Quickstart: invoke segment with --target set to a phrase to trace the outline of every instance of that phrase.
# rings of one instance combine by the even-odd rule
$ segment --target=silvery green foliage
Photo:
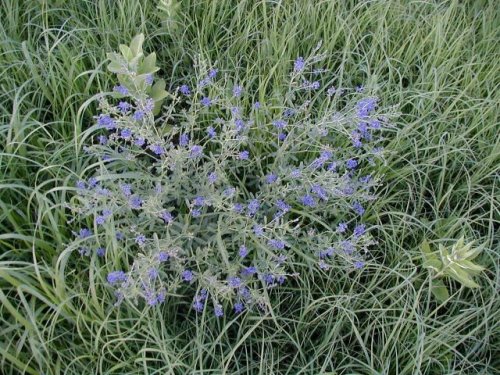
[[[381,135],[388,126],[394,109],[383,110],[375,98],[358,89],[321,88],[319,79],[325,73],[315,68],[323,56],[315,55],[307,59],[299,57],[292,66],[288,90],[282,95],[267,102],[253,101],[250,89],[202,63],[197,63],[198,79],[177,88],[158,116],[154,115],[156,101],[147,94],[154,85],[154,71],[142,83],[131,88],[124,69],[116,92],[101,99],[95,126],[90,129],[94,142],[85,149],[99,159],[94,174],[78,181],[73,208],[76,219],[94,228],[78,228],[72,248],[79,249],[81,254],[99,257],[103,262],[113,259],[107,282],[115,289],[118,303],[124,300],[153,305],[183,294],[193,298],[192,308],[200,313],[208,306],[217,317],[230,307],[237,313],[254,308],[265,310],[269,304],[267,290],[278,287],[292,277],[301,277],[294,271],[293,262],[308,263],[327,278],[325,271],[334,265],[346,271],[363,268],[369,256],[369,247],[375,243],[368,226],[362,223],[365,211],[376,197],[373,190],[380,182],[373,174],[382,158]]]

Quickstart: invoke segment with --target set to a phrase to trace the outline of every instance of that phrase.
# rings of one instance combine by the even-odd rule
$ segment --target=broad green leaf
[[[449,293],[447,288],[442,280],[435,280],[433,281],[432,282],[431,291],[434,296],[438,302],[443,303],[448,299],[449,299]]]
[[[453,247],[455,249],[459,249],[464,247],[464,236],[462,236],[456,243]]]
[[[424,267],[428,269],[432,269],[438,272],[441,270],[443,265],[442,262],[437,259],[428,259],[430,260],[426,260],[423,264]]]
[[[151,97],[155,102],[155,108],[154,114],[158,114],[156,113],[155,113],[157,109],[159,109],[160,108],[156,106],[161,106],[161,102],[165,97],[170,96],[168,92],[164,90],[165,86],[165,81],[161,79],[155,83],[151,89],[150,95]]]
[[[155,101],[153,110],[152,112],[154,116],[158,115],[159,114],[161,110],[162,100],[158,100],[160,101]]]
[[[465,259],[463,260],[457,261],[456,264],[463,269],[473,274],[478,274],[485,270],[485,268],[470,261]]]
[[[468,246],[467,250],[462,251],[461,256],[462,259],[471,261],[472,260],[473,260],[482,252],[483,248],[483,246],[477,246],[479,247],[470,248],[470,250]]]
[[[123,66],[117,62],[113,61],[108,65],[108,69],[110,72],[118,74],[123,72]]]
[[[449,253],[447,249],[441,244],[439,244],[439,251],[441,259],[444,265],[448,265],[449,263],[449,258],[448,260],[449,254]]]
[[[140,65],[138,69],[138,74],[142,74],[153,73],[159,70],[159,69],[156,65],[156,55],[154,52],[145,57],[144,59]]]
[[[421,250],[426,254],[432,254],[432,252],[430,248],[430,246],[427,240],[425,238],[421,245]]]
[[[131,49],[127,46],[122,44],[118,46],[123,56],[127,61],[131,61],[134,56],[132,53]]]
[[[459,267],[459,266],[455,264],[451,264],[445,269],[445,274],[451,277],[459,282],[463,285],[470,288],[478,288],[479,286],[478,284],[474,282],[468,272]]]
[[[142,45],[144,41],[144,34],[140,33],[142,34],[139,34],[133,38],[130,44],[130,50],[132,54],[133,57],[138,56],[136,55],[142,54]]]

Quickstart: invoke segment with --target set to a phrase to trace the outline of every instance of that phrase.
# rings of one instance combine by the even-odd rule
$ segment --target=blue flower
[[[80,239],[84,239],[89,237],[93,235],[93,233],[90,229],[86,228],[81,228],[79,232],[78,236]]]
[[[89,248],[87,247],[82,247],[78,249],[80,256],[90,256],[91,252]]]
[[[160,218],[164,220],[164,222],[168,224],[172,223],[173,219],[173,215],[169,212],[168,211],[164,211],[160,214]]]
[[[276,182],[278,178],[278,176],[277,175],[273,173],[270,173],[265,176],[265,180],[267,184],[272,184]]]
[[[154,107],[154,100],[151,98],[147,98],[144,104],[144,111],[147,113],[151,113],[153,111]]]
[[[360,117],[365,117],[369,115],[372,111],[374,111],[377,105],[377,99],[375,98],[366,98],[359,100],[356,107],[357,109],[357,115]]]
[[[179,140],[179,145],[183,147],[188,145],[189,141],[189,135],[186,133],[184,133],[180,135]]]
[[[129,91],[125,86],[121,85],[118,85],[114,87],[114,91],[117,92],[122,95],[128,95]]]
[[[333,155],[333,154],[331,151],[327,150],[323,150],[320,154],[320,156],[314,160],[311,164],[311,168],[316,169],[318,169],[322,167]]]
[[[272,239],[268,241],[268,245],[273,248],[278,250],[282,250],[284,249],[286,244],[283,241],[275,239]]]
[[[278,209],[284,212],[288,212],[291,208],[292,207],[285,202],[286,201],[281,200],[277,200],[276,203],[276,207],[277,205]]]
[[[245,122],[241,119],[237,119],[233,122],[235,122],[236,130],[239,132],[243,131],[245,128]]]
[[[84,181],[80,180],[78,182],[77,180],[76,186],[78,189],[83,190],[86,188],[86,185]]]
[[[300,198],[300,201],[303,205],[311,207],[315,207],[316,205],[317,204],[315,198],[310,195],[305,195]]]
[[[198,84],[199,88],[203,88],[207,86],[212,82],[210,78],[208,77],[206,77],[204,78],[198,82]]]
[[[158,270],[154,267],[150,267],[148,270],[148,276],[150,280],[152,280],[156,279],[159,275],[159,274]]]
[[[281,141],[284,141],[286,139],[287,135],[286,133],[282,132],[281,131],[278,135],[278,139]]]
[[[139,121],[143,119],[145,115],[145,112],[142,110],[136,110],[134,113],[133,118],[134,120]]]
[[[267,283],[265,284],[270,285],[274,283],[275,277],[274,275],[270,274],[264,274],[263,276],[262,274],[262,279]]]
[[[183,280],[187,282],[189,282],[193,280],[194,279],[194,275],[192,271],[188,270],[184,270],[181,275]]]
[[[96,249],[96,252],[97,256],[102,257],[104,256],[106,251],[105,248],[101,247],[100,247]]]
[[[373,129],[380,129],[381,127],[381,122],[375,119],[370,122],[370,127]]]
[[[253,104],[253,108],[256,109],[260,109],[261,107],[261,103],[258,101],[257,101]]]
[[[146,241],[146,237],[142,234],[138,234],[140,235],[137,235],[135,239],[135,243],[139,245],[140,246],[144,246]]]
[[[296,110],[292,108],[286,108],[283,112],[283,116],[284,118],[288,118],[292,117],[296,114]]]
[[[286,262],[287,258],[287,256],[283,254],[281,254],[277,257],[276,258],[276,263],[279,267],[280,266],[284,263]]]
[[[108,141],[108,138],[104,135],[99,135],[98,140],[99,140],[99,144],[102,145],[106,145]]]
[[[317,81],[315,81],[311,83],[310,88],[314,90],[316,90],[320,88],[320,83]]]
[[[338,224],[337,228],[337,232],[339,233],[343,233],[347,230],[348,226],[346,223],[341,222],[341,223]]]
[[[131,207],[131,208],[136,209],[140,209],[142,205],[143,201],[142,200],[139,196],[135,195],[129,199],[129,203]]]
[[[212,103],[211,99],[208,97],[203,97],[200,102],[202,105],[206,107],[210,107]]]
[[[330,247],[323,251],[320,251],[319,254],[320,259],[323,259],[328,256],[329,257],[331,257],[332,256],[334,252],[334,248]]]
[[[212,138],[216,137],[216,133],[215,129],[211,126],[210,125],[207,129],[207,134],[208,134],[210,138]]]
[[[242,285],[242,281],[239,277],[233,276],[232,276],[228,278],[228,286],[230,286],[232,288],[238,288]]]
[[[195,299],[195,300],[192,305],[193,309],[197,312],[201,312],[200,313],[203,311],[205,303],[201,300]]]
[[[216,172],[210,172],[208,175],[208,181],[210,184],[214,184],[217,181],[218,177]]]
[[[157,256],[158,262],[160,262],[160,263],[168,261],[170,257],[168,253],[164,251],[160,251]]]
[[[224,315],[222,307],[222,305],[218,304],[217,303],[214,307],[214,313],[216,317],[222,317]]]
[[[330,172],[336,172],[337,170],[337,163],[335,162],[333,162],[328,165],[327,170]]]
[[[193,158],[197,158],[201,156],[203,152],[203,147],[199,145],[193,145],[190,150],[190,157]]]
[[[295,169],[290,173],[290,177],[295,178],[293,179],[297,179],[301,177],[302,175],[302,171],[299,169]]]
[[[252,199],[249,203],[247,209],[248,215],[252,216],[255,215],[258,210],[260,206],[259,201],[256,199]]]
[[[131,106],[128,102],[122,101],[120,101],[117,106],[117,107],[122,113],[126,113],[130,108]]]
[[[115,120],[110,117],[110,115],[101,114],[98,118],[97,123],[99,127],[103,127],[108,130],[112,130],[115,129],[116,125],[116,124]]]
[[[325,201],[328,200],[328,194],[326,190],[321,185],[317,184],[316,184],[311,187],[311,192],[317,195],[320,199]]]
[[[226,197],[231,197],[235,194],[236,190],[234,187],[228,187],[230,188],[226,188],[223,192],[223,195]]]
[[[252,299],[252,298],[249,287],[244,286],[240,288],[239,287],[238,294],[242,297],[248,302]],[[250,268],[256,268],[254,267],[247,267]]]
[[[262,226],[257,224],[255,226],[254,224],[253,230],[254,234],[259,237],[264,235],[264,230]]]
[[[130,197],[132,195],[131,186],[132,185],[126,184],[119,185],[122,192],[126,197]]]
[[[239,249],[239,255],[241,258],[245,258],[248,254],[248,250],[246,246],[245,245],[241,245]]]
[[[96,191],[97,194],[101,196],[108,196],[110,195],[110,191],[108,189],[104,188],[97,188]]]
[[[134,142],[135,145],[139,147],[142,147],[145,143],[145,139],[142,137],[137,137]]]
[[[241,95],[243,91],[243,90],[242,86],[238,85],[235,85],[233,88],[233,96],[239,98]]]
[[[354,244],[350,241],[346,240],[342,241],[341,241],[340,245],[345,254],[351,255],[354,252],[355,248]]]
[[[275,213],[274,218],[279,218],[286,214],[291,208],[292,207],[282,200],[277,200],[276,205],[278,207],[278,211]]]
[[[239,153],[238,158],[241,160],[248,160],[249,156],[249,151],[244,150]]]
[[[361,182],[363,184],[367,184],[371,181],[372,177],[371,175],[367,175],[359,178],[359,182]]]
[[[361,134],[355,131],[351,133],[351,140],[354,148],[360,148],[364,145],[363,144],[361,141]]]
[[[145,85],[151,86],[153,82],[154,76],[153,78],[153,74],[147,74],[145,78],[145,81],[143,81],[147,84]]]
[[[191,94],[190,88],[186,85],[184,84],[180,86],[179,90],[183,95],[188,96]]]
[[[360,216],[364,214],[365,210],[362,205],[358,202],[354,202],[352,205],[353,210]]]
[[[360,268],[364,267],[365,263],[366,262],[360,261],[356,261],[355,263],[354,261],[354,266],[356,269],[360,269]]]
[[[96,217],[95,221],[97,225],[103,225],[105,222],[106,218],[103,216],[100,215]]]
[[[353,233],[354,237],[357,238],[361,237],[365,232],[366,228],[364,224],[360,224],[355,227]]]
[[[194,198],[193,203],[194,206],[198,206],[199,207],[205,205],[206,201],[204,197],[202,196],[198,196]]]
[[[150,145],[149,148],[154,154],[158,155],[162,155],[164,154],[164,150],[162,146],[157,144],[152,144],[154,145]]]
[[[281,119],[277,119],[272,122],[273,126],[277,128],[278,129],[284,129],[286,127],[287,123],[287,122]]]
[[[127,140],[128,139],[132,136],[132,131],[129,129],[122,129],[120,135],[121,133],[121,137]]]
[[[114,272],[110,272],[107,277],[107,280],[109,284],[114,285],[120,282],[122,282],[126,281],[127,277],[125,273],[126,272],[120,271],[112,271]]]
[[[351,169],[355,169],[358,165],[358,163],[356,159],[349,159],[348,161],[347,159],[346,166],[347,168],[353,170]]]
[[[234,211],[238,213],[242,213],[245,208],[243,204],[239,203],[235,203],[233,206],[233,211]]]
[[[244,310],[244,304],[240,302],[238,302],[234,304],[234,309],[235,313],[239,314],[240,313]]]
[[[303,71],[305,67],[305,62],[303,57],[299,57],[295,60],[294,65],[294,72],[296,72],[298,73]]]
[[[257,273],[257,271],[256,267],[252,266],[248,266],[250,267],[244,267],[241,272],[242,276],[246,277],[251,276]]]
[[[333,87],[328,88],[327,92],[327,96],[331,97],[332,96],[334,95],[336,91],[335,87],[331,86]]]
[[[208,77],[211,79],[215,78],[218,72],[218,69],[214,69],[216,68],[212,69],[208,72]]]
[[[197,208],[193,208],[192,210],[191,208],[191,215],[196,218],[201,216],[201,210]]]

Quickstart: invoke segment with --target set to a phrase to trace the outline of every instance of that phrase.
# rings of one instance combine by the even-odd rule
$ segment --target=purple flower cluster
[[[254,309],[264,309],[269,302],[263,289],[279,287],[293,276],[290,265],[297,252],[308,252],[317,259],[317,268],[327,272],[333,264],[346,263],[352,269],[363,269],[373,241],[369,225],[362,221],[375,195],[373,188],[379,181],[371,173],[381,156],[379,136],[387,122],[375,97],[363,97],[371,88],[351,89],[324,87],[318,70],[311,66],[318,58],[298,57],[294,62],[289,83],[295,95],[281,102],[257,102],[243,82],[226,87],[217,79],[218,69],[210,69],[195,80],[179,86],[165,116],[154,117],[155,101],[146,93],[119,85],[114,88],[114,103],[100,105],[102,113],[96,117],[96,143],[88,149],[97,156],[105,156],[110,160],[89,179],[78,180],[75,190],[83,203],[74,211],[88,223],[93,223],[94,234],[89,228],[76,229],[74,249],[86,256],[96,256],[101,265],[108,258],[122,253],[136,257],[127,271],[117,270],[107,274],[108,284],[115,289],[118,300],[143,298],[146,306],[154,306],[165,301],[169,290],[193,295],[192,310],[221,318],[231,309],[237,314]],[[149,90],[154,80],[153,73],[140,73],[144,90]],[[345,94],[340,102],[336,102],[341,93]],[[116,233],[116,238],[110,239],[109,233]]]

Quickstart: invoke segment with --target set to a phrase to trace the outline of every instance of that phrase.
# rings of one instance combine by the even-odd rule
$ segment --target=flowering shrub
[[[381,110],[375,97],[365,95],[362,89],[322,89],[319,80],[322,71],[313,68],[324,56],[298,57],[294,63],[287,92],[279,99],[273,98],[269,103],[252,101],[251,90],[239,82],[231,83],[218,70],[198,63],[198,81],[184,83],[171,94],[165,93],[163,81],[155,81],[154,57],[143,57],[141,36],[133,40],[131,47],[121,46],[122,55],[111,54],[110,70],[118,74],[120,84],[100,99],[100,111],[91,130],[95,141],[85,149],[99,158],[94,175],[77,182],[78,193],[72,205],[75,219],[87,224],[75,231],[75,241],[70,245],[84,256],[95,256],[106,261],[108,286],[114,288],[118,304],[124,300],[155,305],[174,295],[191,294],[193,310],[200,312],[209,307],[218,318],[230,307],[237,313],[256,307],[265,310],[269,303],[264,290],[278,287],[292,277],[299,277],[292,267],[295,259],[307,262],[321,270],[328,270],[333,263],[349,269],[361,269],[367,260],[369,246],[375,243],[368,226],[362,222],[366,207],[375,199],[374,188],[380,183],[371,173],[382,160],[381,135],[393,112]],[[168,102],[161,113],[161,101],[168,96]]]

